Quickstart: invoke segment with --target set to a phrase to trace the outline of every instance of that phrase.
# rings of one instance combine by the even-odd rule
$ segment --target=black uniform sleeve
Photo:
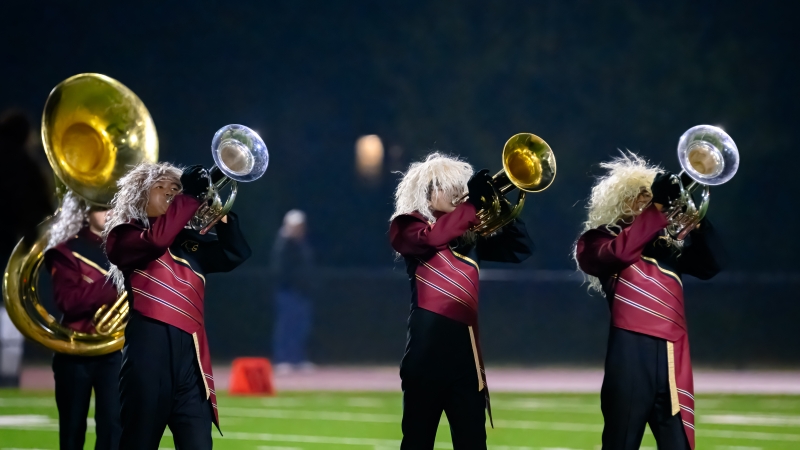
[[[199,259],[202,267],[205,273],[228,272],[234,269],[240,265],[251,256],[251,250],[244,237],[239,227],[238,217],[233,213],[228,213],[227,219],[227,223],[219,222],[215,225],[218,240],[207,247]]]
[[[679,271],[684,274],[693,276],[702,280],[708,280],[720,272],[726,258],[726,253],[719,237],[710,220],[706,218],[700,222],[699,228],[691,231],[680,254],[677,259]]]
[[[502,228],[495,234],[487,238],[478,238],[477,251],[480,260],[487,261],[519,263],[531,256],[534,246],[524,223],[521,219],[517,218]]]

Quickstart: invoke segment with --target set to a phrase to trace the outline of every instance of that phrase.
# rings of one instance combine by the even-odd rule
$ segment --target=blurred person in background
[[[312,296],[316,283],[314,273],[314,256],[313,251],[306,237],[306,216],[304,212],[293,208],[285,214],[283,224],[276,237],[272,252],[272,271],[275,277],[276,287],[274,299],[275,303],[275,322],[273,336],[273,360],[277,373],[287,373],[295,369],[308,371],[314,368],[307,355],[307,345],[312,323]]]
[[[106,282],[105,276],[110,267],[102,245],[101,233],[105,227],[107,208],[91,207],[68,190],[63,200],[59,213],[50,229],[50,234],[44,257],[45,264],[52,277],[55,302],[62,314],[61,323],[77,332],[96,333],[92,320],[100,306],[113,304],[119,298],[115,285]],[[56,401],[59,417],[59,438],[61,450],[78,450],[84,448],[87,420],[93,388],[95,393],[96,450],[114,450],[118,448],[121,434],[119,392],[119,374],[123,353],[119,350],[105,355],[85,356],[54,353],[53,362]]]
[[[28,154],[27,147],[31,133],[31,126],[25,115],[18,111],[11,110],[0,115],[0,152],[5,170],[0,180],[0,188],[3,192],[13,194],[13,199],[4,205],[6,220],[0,221],[0,260],[4,267],[18,241],[23,237],[32,242],[36,237],[37,225],[53,211],[49,186],[39,166]],[[10,319],[0,297],[0,387],[15,387],[19,385],[24,339]]]
[[[683,298],[682,275],[690,275],[707,281],[719,272],[722,249],[711,224],[706,217],[683,241],[675,241],[665,230],[669,222],[662,210],[681,195],[679,185],[672,180],[672,174],[648,163],[632,152],[600,165],[608,171],[593,186],[588,206],[588,217],[584,224],[584,232],[577,241],[574,255],[579,269],[587,275],[590,290],[604,293],[612,312],[601,397],[601,408],[605,423],[602,438],[603,449],[638,450],[648,423],[660,449],[683,450],[695,449],[693,380]]]
[[[232,271],[250,257],[251,252],[240,229],[237,215],[232,212],[222,218],[208,234],[202,234],[186,226],[196,213],[210,185],[209,173],[199,165],[182,170],[167,163],[140,163],[118,181],[119,190],[113,201],[113,207],[104,230],[107,256],[112,266],[108,274],[119,292],[127,291],[131,311],[125,334],[120,382],[121,421],[123,426],[120,448],[124,450],[157,450],[167,425],[171,431],[176,449],[207,450],[212,448],[211,425],[219,423],[209,347],[205,328],[204,305],[206,278],[209,274]]]
[[[447,415],[454,450],[486,449],[485,410],[491,411],[478,330],[478,312],[479,262],[484,261],[520,263],[532,255],[533,247],[524,223],[519,219],[514,219],[488,238],[470,230],[480,222],[476,214],[494,194],[491,177],[486,168],[475,174],[469,163],[433,152],[422,162],[412,163],[395,191],[395,211],[391,218],[389,234],[392,247],[405,261],[411,289],[411,309],[409,317],[406,349],[400,367],[403,395],[402,450],[432,449],[442,412]],[[465,191],[469,197],[463,202]]]

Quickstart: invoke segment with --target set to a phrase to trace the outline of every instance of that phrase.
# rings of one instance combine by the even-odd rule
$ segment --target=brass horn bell
[[[721,128],[709,125],[698,125],[687,130],[679,140],[677,152],[679,162],[683,170],[679,175],[673,175],[673,183],[678,184],[680,188],[680,196],[667,207],[667,217],[670,223],[667,228],[671,238],[681,241],[693,230],[706,215],[710,200],[710,187],[727,183],[736,173],[739,166],[739,151],[733,139]],[[697,190],[701,190],[699,206],[694,200],[693,194]],[[685,174],[692,181],[684,187],[682,179]]]
[[[545,190],[552,184],[556,174],[556,159],[550,146],[540,137],[530,133],[520,133],[513,136],[506,142],[502,153],[503,169],[494,175],[492,183],[494,194],[491,199],[485,199],[484,206],[478,212],[479,224],[472,229],[476,232],[484,236],[490,235],[514,219],[521,213],[527,192],[533,193]],[[520,191],[515,205],[504,196],[515,188]]]

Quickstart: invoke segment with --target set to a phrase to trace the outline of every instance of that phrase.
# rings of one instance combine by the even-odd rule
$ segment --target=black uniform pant
[[[193,336],[173,326],[141,316],[138,312],[133,312],[125,331],[126,340],[120,377],[121,416],[123,428],[120,450],[156,450],[167,426],[171,429],[176,450],[204,450],[212,448],[211,430],[212,420],[212,407],[206,396],[205,386],[201,375]]]
[[[118,448],[121,435],[119,393],[119,376],[122,352],[118,351],[107,355],[86,357],[55,353],[52,366],[54,374],[56,403],[59,415],[59,441],[61,450],[82,450],[84,446],[88,414],[93,388],[95,393],[95,413],[96,435],[95,450],[114,450]]]
[[[438,426],[443,411],[447,416],[454,450],[486,450],[485,414],[486,402],[484,391],[478,391],[477,375],[471,377],[467,376],[449,382],[425,380],[402,379],[403,398],[402,439],[401,450],[420,450],[433,449]]]
[[[665,340],[611,326],[605,365],[605,375],[601,392],[601,407],[605,423],[602,439],[603,450],[639,450],[646,424],[649,424],[658,446],[659,450],[690,450],[680,413],[672,416],[672,412],[669,382],[667,348]]]

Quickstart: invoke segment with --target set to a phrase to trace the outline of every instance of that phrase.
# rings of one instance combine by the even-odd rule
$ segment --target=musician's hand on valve
[[[668,207],[674,201],[680,197],[681,189],[680,185],[676,177],[670,172],[659,172],[655,177],[651,186],[652,198],[652,202],[657,206]]]
[[[204,197],[210,185],[210,181],[208,171],[200,165],[193,165],[184,170],[180,180],[183,188],[182,193],[200,199]]]
[[[473,175],[467,183],[468,193],[469,196],[467,201],[473,204],[479,210],[487,203],[488,203],[494,194],[494,190],[492,186],[492,178],[489,174],[489,169],[482,169]]]

